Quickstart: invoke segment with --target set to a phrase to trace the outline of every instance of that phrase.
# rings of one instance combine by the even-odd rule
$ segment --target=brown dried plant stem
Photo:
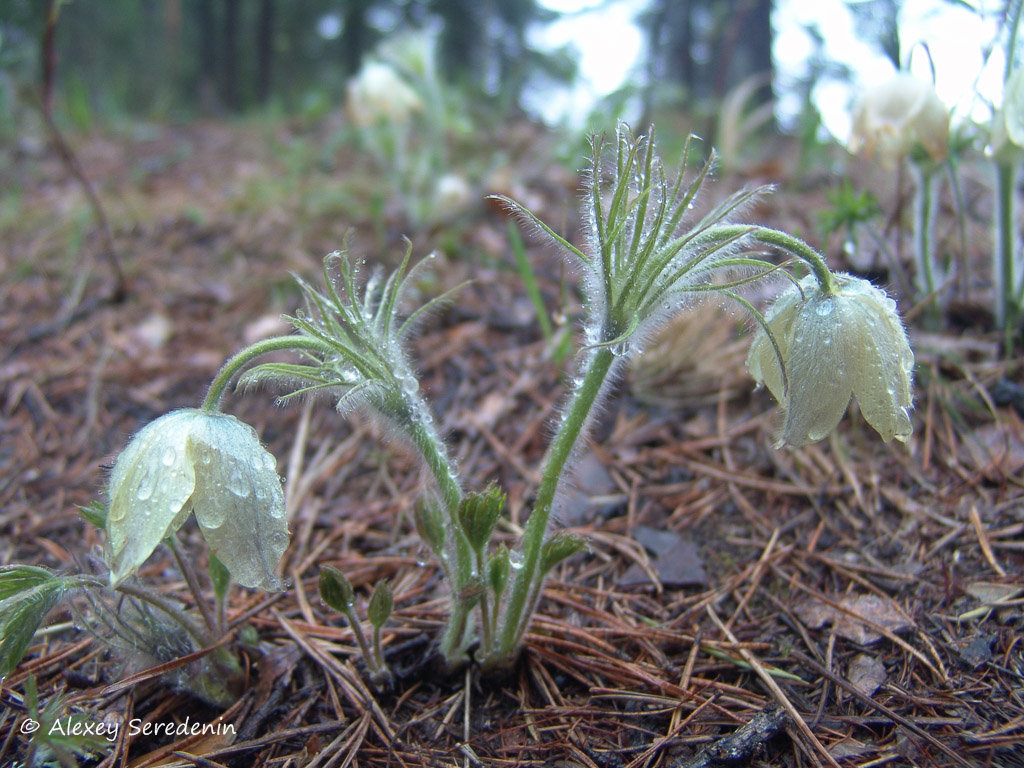
[[[116,250],[110,225],[102,204],[92,184],[86,175],[70,145],[67,143],[46,106],[42,105],[40,109],[52,141],[69,173],[78,181],[83,190],[98,225],[103,244],[102,251],[113,275],[114,287],[109,299],[113,303],[119,303],[127,297],[127,283]]]
[[[56,67],[55,42],[55,31],[59,13],[60,3],[53,0],[46,0],[46,21],[41,42],[41,61],[43,73],[43,81],[41,102],[38,106],[52,141],[68,171],[80,184],[86,196],[100,230],[100,234],[103,241],[103,253],[114,276],[114,287],[109,300],[113,303],[120,303],[127,295],[126,280],[117,255],[110,226],[103,207],[93,186],[84,172],[75,154],[54,121],[52,113],[53,88]]]

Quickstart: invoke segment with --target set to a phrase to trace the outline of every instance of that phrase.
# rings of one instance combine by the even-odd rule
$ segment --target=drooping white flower
[[[243,586],[271,591],[281,589],[275,570],[289,542],[283,492],[274,457],[262,447],[254,430],[231,415],[194,409],[183,409],[168,413],[142,428],[118,457],[110,479],[109,494],[107,562],[111,570],[110,582],[116,586],[141,566],[163,539],[177,531],[193,510],[201,531],[214,555],[227,567],[234,580]]]
[[[812,275],[780,295],[765,318],[778,347],[778,355],[763,327],[754,338],[747,361],[751,375],[759,384],[764,382],[786,412],[779,443],[800,447],[823,439],[837,426],[854,395],[866,420],[887,442],[893,438],[905,442],[913,432],[909,415],[914,358],[893,301],[869,282],[846,274],[834,274],[835,292],[826,296]]]
[[[349,81],[346,91],[346,109],[350,120],[359,127],[373,127],[385,122],[400,124],[407,122],[412,114],[422,109],[423,103],[416,91],[389,65],[376,61],[367,61],[357,75]]]
[[[988,152],[1000,163],[1019,164],[1024,156],[1024,69],[1019,68],[1014,71],[1006,82],[1004,89],[1003,104],[994,116]]]
[[[950,119],[949,111],[930,84],[906,73],[897,73],[894,77],[863,94],[855,107],[852,133],[849,145],[851,153],[863,152],[868,158],[877,155],[882,163],[890,167],[911,154],[916,144],[922,146],[933,161],[939,161],[945,158],[948,152],[949,123]]]

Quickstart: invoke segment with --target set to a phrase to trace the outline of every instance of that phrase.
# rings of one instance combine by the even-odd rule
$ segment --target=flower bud
[[[863,94],[855,109],[852,134],[849,145],[851,153],[863,152],[868,158],[877,154],[884,166],[894,166],[920,145],[933,161],[942,161],[948,154],[949,112],[930,84],[905,73],[897,73],[894,77]]]
[[[914,357],[895,309],[895,302],[866,280],[843,274],[834,274],[835,293],[823,293],[813,275],[781,294],[765,318],[778,347],[778,355],[763,327],[755,337],[746,363],[755,381],[766,384],[786,412],[779,443],[800,447],[825,438],[837,425],[854,395],[867,422],[887,441],[894,438],[905,442],[912,432],[909,411],[911,404],[911,381]]]
[[[192,511],[211,550],[239,585],[271,591],[281,588],[275,570],[289,542],[283,492],[274,457],[261,446],[254,430],[231,415],[194,409],[183,409],[166,414],[143,428],[118,457],[109,484],[110,503],[106,526],[108,537],[107,562],[111,569],[111,584],[118,584],[139,568],[163,539],[177,531]]]

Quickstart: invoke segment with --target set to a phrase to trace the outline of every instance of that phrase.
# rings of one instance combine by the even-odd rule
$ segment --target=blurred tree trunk
[[[721,63],[716,72],[714,95],[720,99],[732,88],[751,76],[765,75],[766,85],[755,93],[755,104],[764,103],[772,99],[773,66],[771,53],[772,39],[771,16],[772,0],[733,0],[731,12],[728,16],[729,22],[723,31],[715,58]]]
[[[273,67],[274,47],[275,0],[261,0],[257,32],[257,71],[256,98],[260,104],[264,104],[268,101],[271,91]]]
[[[713,96],[720,97],[728,90],[752,75],[772,73],[771,47],[772,39],[771,18],[772,0],[654,0],[643,20],[648,36],[650,61],[647,69],[655,82],[667,80],[681,85],[690,96],[701,97]]]
[[[222,34],[223,52],[221,91],[225,104],[232,109],[237,109],[240,105],[237,55],[238,50],[239,5],[237,0],[225,0],[225,12],[223,20]]]
[[[349,0],[343,4],[344,10],[342,33],[339,39],[340,48],[346,73],[351,75],[356,73],[360,67],[364,56],[372,44],[371,30],[367,22],[367,13],[373,4],[372,0]]]
[[[199,63],[196,86],[198,101],[203,111],[215,112],[219,102],[217,41],[215,16],[212,3],[207,0],[198,0],[193,3],[198,30],[198,55]]]
[[[772,40],[771,16],[772,0],[653,0],[649,11],[641,19],[648,36],[647,89],[645,96],[645,120],[649,120],[659,91],[665,83],[680,86],[685,100],[710,98],[720,102],[729,91],[752,76],[764,77],[764,85],[756,90],[752,100],[754,105],[771,102],[773,71],[771,52]]]

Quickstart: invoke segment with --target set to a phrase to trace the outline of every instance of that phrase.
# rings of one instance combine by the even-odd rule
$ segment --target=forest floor
[[[752,324],[740,308],[706,304],[678,319],[626,373],[597,420],[557,524],[587,537],[590,546],[552,572],[517,668],[503,679],[485,679],[474,666],[447,678],[417,668],[444,622],[444,585],[413,529],[411,511],[425,481],[410,455],[362,419],[341,417],[326,401],[275,407],[272,393],[231,394],[225,408],[255,427],[285,475],[292,539],[281,568],[291,587],[277,595],[233,589],[226,614],[247,679],[228,706],[212,704],[188,689],[207,670],[202,653],[179,662],[140,642],[105,643],[84,629],[103,606],[73,600],[56,608],[0,691],[0,765],[15,765],[43,743],[25,732],[27,684],[82,723],[230,723],[234,728],[203,736],[130,734],[124,726],[94,760],[106,766],[543,766],[621,768],[745,765],[1024,765],[1024,384],[1019,363],[1003,363],[987,310],[988,206],[983,172],[964,173],[965,239],[948,199],[940,212],[937,239],[962,265],[944,330],[923,332],[917,315],[907,322],[917,357],[913,438],[908,446],[882,443],[853,408],[831,439],[796,451],[772,447],[779,414],[769,395],[755,390],[743,365]],[[6,149],[0,178],[0,562],[102,572],[103,534],[81,518],[78,507],[103,498],[107,470],[134,431],[170,409],[198,405],[220,363],[245,343],[288,329],[280,318],[301,303],[291,271],[319,285],[322,258],[352,232],[352,252],[394,266],[411,237],[415,256],[441,250],[421,289],[430,296],[472,278],[452,305],[429,320],[412,345],[424,388],[469,489],[498,481],[510,496],[498,539],[511,544],[525,519],[571,363],[558,356],[558,334],[571,333],[580,308],[571,277],[548,248],[526,244],[551,315],[568,318],[545,340],[512,258],[507,216],[483,197],[496,191],[521,200],[562,232],[575,235],[579,176],[551,158],[559,142],[528,124],[510,127],[480,143],[493,151],[475,167],[472,202],[433,224],[409,226],[367,159],[331,142],[331,126],[204,122],[75,138],[71,143],[110,220],[127,294],[117,302],[101,236],[81,186],[43,143],[28,140]],[[746,213],[747,219],[803,235],[813,243],[837,171],[797,172],[797,149],[782,143],[772,163],[753,162],[712,182],[708,194],[720,197],[744,184],[772,182],[779,190]],[[396,610],[383,632],[386,658],[400,674],[393,690],[376,694],[365,682],[352,632],[317,595],[318,566],[327,563],[349,575],[364,613],[368,593],[380,578],[393,585]],[[859,269],[900,294],[908,250],[896,224],[910,215],[906,187],[884,196],[878,239],[861,238],[869,257],[846,265],[840,236],[820,244],[834,266]],[[192,600],[169,553],[161,548],[138,578],[188,605]],[[193,522],[185,542],[201,567],[207,551]],[[861,169],[857,183],[893,186],[891,177]]]

